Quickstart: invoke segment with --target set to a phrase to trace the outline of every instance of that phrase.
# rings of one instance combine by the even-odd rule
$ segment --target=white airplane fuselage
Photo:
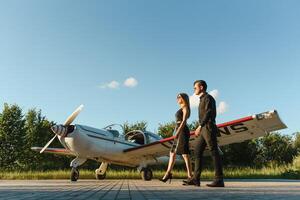
[[[77,157],[82,158],[92,159],[97,161],[110,163],[117,164],[134,167],[138,166],[142,164],[150,164],[157,163],[158,160],[165,160],[165,158],[158,159],[149,159],[145,160],[130,158],[124,155],[123,150],[141,145],[133,142],[126,141],[124,136],[115,137],[110,131],[103,129],[99,129],[83,125],[76,124],[74,127],[74,131],[70,133],[65,137],[58,136],[60,141],[65,148],[73,152]]]

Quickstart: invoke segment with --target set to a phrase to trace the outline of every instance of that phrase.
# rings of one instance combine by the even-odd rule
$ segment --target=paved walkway
[[[166,183],[162,183],[156,180],[146,182],[141,180],[104,180],[100,181],[94,180],[80,180],[74,183],[67,180],[0,180],[0,199],[6,200],[25,199],[33,199],[46,200],[53,199],[57,200],[68,199],[72,200],[79,199],[131,199],[136,200],[149,199],[153,200],[158,199],[215,199],[228,199],[232,200],[245,199],[261,199],[265,200],[270,199],[275,200],[279,199],[290,200],[288,199],[300,200],[300,181],[274,180],[236,180],[226,181],[226,188],[209,188],[204,185],[208,182],[203,182],[201,188],[192,186],[186,187],[181,185],[181,180],[173,180],[171,184]]]

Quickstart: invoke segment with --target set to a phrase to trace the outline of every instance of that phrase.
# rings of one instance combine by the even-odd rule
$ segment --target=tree
[[[199,125],[199,121],[193,121],[192,123],[188,124],[188,126],[190,130],[191,131],[192,131],[196,130]]]
[[[173,122],[169,122],[164,124],[159,124],[158,130],[158,134],[163,138],[171,137],[172,136],[175,129],[176,125],[175,121],[171,121]],[[192,123],[188,124],[188,126],[190,130],[190,131],[194,131],[199,125],[198,121],[193,121]]]
[[[275,133],[270,133],[263,137],[258,140],[258,145],[259,151],[258,156],[256,160],[262,164],[262,165],[266,165],[271,164],[280,165],[292,163],[294,158],[297,154],[297,150],[294,147],[292,138],[289,136],[279,134],[278,132],[273,132]]]
[[[295,136],[294,142],[294,146],[297,150],[299,154],[300,151],[300,132],[298,132],[294,134]]]
[[[25,140],[25,132],[26,132],[24,127],[25,121],[23,117],[21,108],[16,105],[12,105],[4,104],[3,112],[0,115],[0,168],[5,169],[19,169],[24,167],[24,163],[21,161],[24,161],[24,150],[26,141]]]
[[[47,121],[46,117],[41,115],[41,110],[30,109],[25,116],[26,143],[24,153],[26,157],[24,161],[25,165],[25,169],[31,169],[29,170],[38,169],[44,169],[49,168],[53,169],[64,168],[68,167],[69,163],[69,159],[61,156],[54,155],[43,153],[45,154],[40,154],[31,150],[31,147],[36,146],[43,146],[52,138],[54,134],[52,132],[50,128],[54,125],[54,122]],[[53,147],[62,147],[57,139],[50,145]]]
[[[66,156],[46,153],[40,154],[31,150],[31,147],[36,146],[43,147],[55,134],[51,131],[51,127],[56,124],[52,121],[48,121],[46,117],[42,115],[41,110],[31,109],[27,113],[25,117],[26,121],[25,123],[27,144],[26,146],[27,164],[27,170],[37,170],[60,169],[69,169],[71,160],[75,158],[72,156]],[[57,137],[49,147],[64,148],[59,141]],[[85,166],[89,167],[91,162],[88,162]]]
[[[168,123],[163,124],[159,124],[158,131],[158,135],[159,135],[163,138],[171,137],[172,136],[175,129],[176,123],[173,121]]]
[[[126,121],[123,125],[124,129],[125,134],[126,133],[130,131],[137,130],[146,131],[147,126],[147,122],[143,121],[139,121],[141,122],[135,122],[137,123],[130,124],[127,122]]]
[[[258,152],[257,140],[250,140],[239,143],[232,144],[222,147],[222,150],[224,154],[224,165],[231,166],[256,166],[257,163],[255,162]]]

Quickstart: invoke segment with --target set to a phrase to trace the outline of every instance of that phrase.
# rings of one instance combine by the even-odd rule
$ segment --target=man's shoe
[[[192,185],[200,187],[200,181],[199,180],[191,179],[187,179],[189,180],[184,180],[183,183],[184,186],[187,186]]]
[[[211,184],[207,184],[208,187],[225,187],[224,182],[223,180],[217,180],[213,181]]]
[[[183,183],[186,183],[192,180],[192,178],[187,178],[189,179],[183,180]]]

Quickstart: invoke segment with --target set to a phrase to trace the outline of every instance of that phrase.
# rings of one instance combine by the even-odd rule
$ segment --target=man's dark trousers
[[[217,141],[218,129],[215,123],[208,122],[205,126],[201,128],[201,132],[199,136],[195,138],[196,142],[195,149],[195,162],[194,179],[196,180],[200,180],[201,173],[203,165],[203,153],[207,146],[211,154],[213,160],[215,171],[215,179],[218,180],[223,180],[223,176],[222,163],[220,155],[218,148]]]

